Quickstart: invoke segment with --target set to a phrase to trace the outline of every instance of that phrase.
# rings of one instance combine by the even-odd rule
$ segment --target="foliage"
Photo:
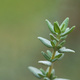
[[[54,71],[53,66],[54,62],[55,62],[62,59],[65,53],[75,53],[75,51],[70,49],[66,49],[68,48],[64,47],[65,39],[66,39],[68,34],[73,31],[73,29],[76,27],[74,26],[70,28],[68,27],[69,19],[70,18],[66,18],[62,23],[60,26],[59,23],[57,21],[53,23],[55,24],[53,26],[47,19],[46,21],[48,25],[49,30],[51,31],[50,36],[51,40],[46,39],[42,37],[38,37],[38,38],[45,46],[53,49],[53,52],[52,52],[49,50],[48,50],[45,52],[41,51],[43,52],[41,52],[44,57],[46,60],[44,61],[39,61],[37,62],[45,65],[49,67],[46,69],[46,71],[43,69],[42,68],[38,69],[34,67],[31,66],[27,68],[29,68],[29,69],[37,78],[42,79],[43,78],[45,80],[70,80],[68,79],[56,78],[55,73],[55,69]]]

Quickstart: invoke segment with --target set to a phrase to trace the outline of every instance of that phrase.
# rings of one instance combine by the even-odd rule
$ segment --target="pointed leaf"
[[[55,58],[50,61],[53,62],[54,62],[58,60],[58,58]]]
[[[40,71],[45,75],[45,71],[41,68],[40,67]]]
[[[59,49],[59,52],[64,53],[75,53],[75,51],[70,49],[68,49],[64,47],[63,47]]]
[[[64,32],[64,28],[65,24],[61,24],[63,25],[59,28],[61,28],[61,32]]]
[[[46,58],[44,59],[47,59],[49,62],[50,58],[47,54],[42,51],[42,53],[41,51],[42,55]]]
[[[68,34],[74,30],[75,26],[72,26],[74,27],[70,27],[72,28],[65,31],[65,32],[60,35],[63,36],[64,36]]]
[[[56,40],[58,42],[59,41],[54,35],[50,33],[50,36],[51,40]]]
[[[52,47],[52,46],[49,40],[47,40],[47,39],[40,37],[37,38],[46,46],[50,48]]]
[[[52,54],[50,50],[47,50],[47,53],[50,58],[52,57]]]
[[[58,22],[54,22],[54,30],[55,32],[60,34],[61,32],[61,31],[57,23]]]
[[[56,34],[54,31],[54,30],[53,26],[54,27],[46,18],[46,21],[48,25],[48,27],[52,33]]]
[[[45,65],[50,66],[53,64],[49,61],[39,61],[37,62]]]
[[[34,67],[31,66],[27,68],[38,78],[42,78],[38,75],[40,74],[41,75],[43,75],[41,71],[38,69]]]
[[[51,44],[54,48],[55,46],[55,42],[53,41],[51,41]]]
[[[62,24],[60,25],[60,29],[62,29],[62,32],[64,32],[68,26],[68,23],[69,23],[69,18],[68,17],[62,22]],[[64,26],[64,27],[63,26]],[[62,28],[63,27],[63,28]]]

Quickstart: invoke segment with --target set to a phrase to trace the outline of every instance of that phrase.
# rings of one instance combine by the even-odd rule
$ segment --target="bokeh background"
[[[39,80],[33,76],[29,71],[27,67],[30,66],[34,66],[39,68],[41,67],[45,69],[47,68],[37,63],[38,60],[44,60],[43,55],[42,57],[41,51],[45,51],[49,48],[47,48],[36,38],[39,36],[41,36],[49,39],[49,35],[50,31],[49,31],[45,21],[45,19],[47,19],[53,23],[53,22],[57,20],[60,24],[66,17],[69,17],[70,19],[69,27],[70,26],[76,25],[76,29],[68,36],[67,41],[65,45],[66,46],[69,48],[73,49],[77,52],[74,54],[69,54],[71,53],[65,54],[65,56],[62,60],[55,63],[55,67],[56,75],[59,77],[67,78],[73,80],[80,80],[80,41],[80,0],[0,0],[0,80]]]

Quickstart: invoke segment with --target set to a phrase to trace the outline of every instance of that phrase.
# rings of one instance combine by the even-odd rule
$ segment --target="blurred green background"
[[[80,71],[80,57],[79,59],[80,53],[79,54],[80,50],[80,28],[80,0],[0,0],[0,80],[37,80],[29,71],[27,68],[29,65],[34,66],[39,68],[41,67],[46,69],[47,68],[37,63],[38,60],[44,60],[43,55],[42,57],[41,51],[45,51],[49,48],[47,48],[36,38],[39,36],[41,36],[49,39],[49,35],[47,35],[51,32],[49,31],[47,26],[45,20],[46,19],[50,20],[52,23],[57,20],[60,23],[67,17],[71,18],[70,19],[69,27],[70,26],[76,25],[76,29],[68,36],[67,41],[65,45],[66,46],[69,48],[74,49],[76,52],[76,54],[65,54],[65,56],[62,60],[55,63],[55,67],[56,75],[59,77],[68,78],[72,80],[80,80],[80,75],[79,77]]]

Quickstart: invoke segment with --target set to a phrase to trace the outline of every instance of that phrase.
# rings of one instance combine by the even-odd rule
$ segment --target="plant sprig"
[[[62,59],[65,53],[75,53],[75,51],[67,48],[65,46],[64,48],[65,39],[66,39],[68,34],[72,32],[74,30],[75,26],[74,26],[70,28],[68,27],[69,19],[70,18],[66,18],[62,23],[60,26],[59,24],[56,20],[52,26],[51,22],[46,19],[46,20],[49,30],[52,32],[48,35],[50,35],[51,40],[46,39],[42,37],[38,37],[38,38],[43,44],[49,48],[52,48],[53,49],[52,53],[50,50],[48,50],[45,52],[41,51],[43,52],[41,52],[44,57],[46,60],[44,61],[39,61],[37,62],[45,65],[49,67],[46,69],[46,71],[43,69],[42,68],[38,69],[34,67],[30,66],[28,67],[29,69],[37,78],[42,79],[43,77],[43,80],[70,80],[68,79],[57,78],[55,75],[55,70],[53,68],[53,64],[57,61]]]

